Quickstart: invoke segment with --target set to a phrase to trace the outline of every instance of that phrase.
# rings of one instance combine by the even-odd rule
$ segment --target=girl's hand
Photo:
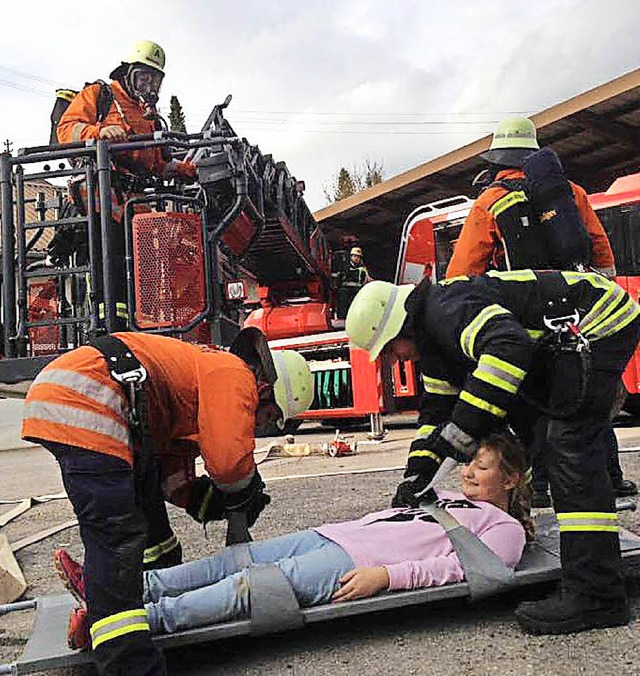
[[[373,596],[381,591],[388,589],[390,582],[388,572],[384,566],[376,567],[360,567],[350,571],[343,576],[339,581],[342,586],[332,597],[332,602],[339,602],[363,598],[367,598]]]

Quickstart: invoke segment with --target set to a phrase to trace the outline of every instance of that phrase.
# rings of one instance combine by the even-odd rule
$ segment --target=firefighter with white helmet
[[[431,487],[451,461],[470,462],[482,438],[510,422],[522,435],[542,422],[553,504],[560,526],[562,577],[560,592],[545,600],[520,604],[516,616],[522,628],[532,633],[566,633],[590,628],[622,625],[630,622],[629,606],[621,570],[617,520],[613,491],[607,472],[607,439],[612,430],[609,415],[621,375],[640,337],[640,307],[620,286],[596,273],[519,270],[470,277],[464,276],[433,284],[426,278],[415,288],[376,281],[362,288],[351,305],[345,325],[351,343],[369,352],[372,360],[384,352],[394,359],[420,360],[426,394],[417,438],[411,443],[404,481],[399,485],[393,504],[415,506],[429,499]],[[525,416],[514,416],[526,407]]]
[[[205,348],[167,337],[136,333],[116,333],[56,358],[40,372],[28,391],[24,409],[22,437],[43,445],[55,456],[61,468],[64,485],[76,513],[85,550],[84,571],[78,569],[62,549],[55,553],[56,566],[77,598],[86,599],[86,612],[73,612],[69,627],[70,645],[81,648],[87,627],[100,674],[138,673],[165,674],[162,656],[151,642],[142,599],[142,569],[165,567],[181,562],[180,542],[170,526],[164,499],[183,508],[200,523],[245,515],[250,527],[269,501],[253,458],[255,432],[303,412],[313,399],[313,379],[303,356],[285,350],[272,356],[264,337],[257,329],[246,329],[228,352]],[[207,474],[196,478],[194,462],[200,454]]]

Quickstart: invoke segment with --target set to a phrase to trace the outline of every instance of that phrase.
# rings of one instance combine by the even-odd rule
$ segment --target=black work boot
[[[531,634],[560,634],[577,632],[594,628],[600,628],[624,625],[630,622],[630,609],[627,599],[605,599],[578,594],[567,590],[561,590],[548,598],[537,602],[524,602],[519,605],[516,611],[516,618],[522,629]]]

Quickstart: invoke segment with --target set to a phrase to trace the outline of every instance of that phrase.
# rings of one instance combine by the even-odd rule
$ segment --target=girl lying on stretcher
[[[358,520],[330,524],[247,545],[252,559],[255,564],[275,563],[285,575],[302,607],[370,597],[384,590],[403,590],[442,585],[463,580],[463,569],[443,528],[421,508],[392,508],[369,514]],[[523,450],[513,438],[494,434],[483,443],[473,461],[461,469],[462,493],[437,489],[438,503],[489,546],[508,566],[514,567],[520,559],[526,539],[533,538],[533,526],[528,507],[531,490],[526,478],[526,460]],[[249,616],[249,595],[245,569],[240,570],[229,547],[213,556],[174,567],[145,572],[144,598],[151,632],[170,633]]]

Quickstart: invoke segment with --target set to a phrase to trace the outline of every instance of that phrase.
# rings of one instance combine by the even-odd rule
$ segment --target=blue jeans
[[[170,633],[230,620],[248,618],[250,609],[247,571],[239,568],[234,558],[232,548],[224,548],[214,556],[170,568],[145,572],[144,600],[151,631],[155,633],[165,632]],[[329,602],[333,594],[339,587],[339,578],[355,567],[352,559],[340,546],[311,529],[263,541],[249,543],[249,551],[254,564],[272,563],[278,566],[290,583],[300,606],[310,606]]]

